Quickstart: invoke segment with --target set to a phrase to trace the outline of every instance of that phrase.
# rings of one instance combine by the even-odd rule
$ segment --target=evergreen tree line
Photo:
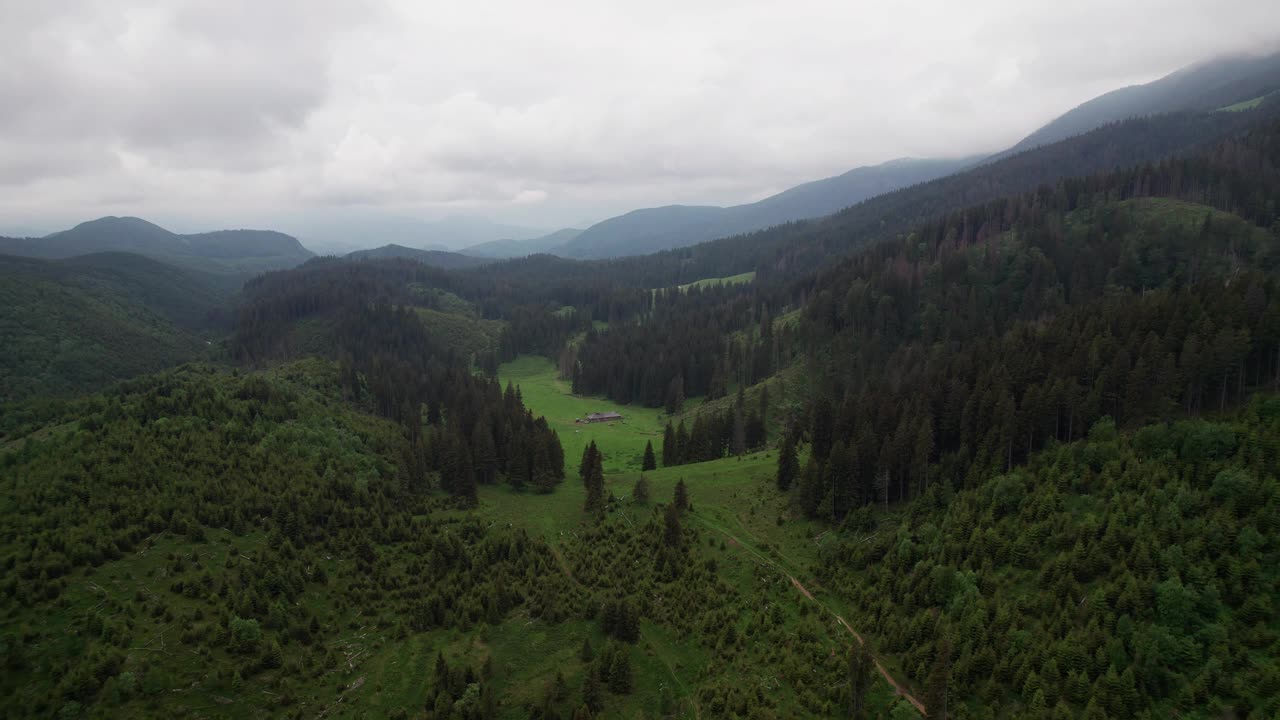
[[[365,262],[354,266],[321,263],[288,273],[278,273],[256,284],[232,345],[244,360],[256,358],[250,348],[279,347],[281,342],[271,339],[275,333],[293,334],[298,321],[321,311],[305,301],[290,302],[296,294],[312,299],[312,285],[334,291],[337,297],[327,299],[331,324],[327,344],[340,361],[340,375],[346,397],[370,404],[374,411],[402,425],[408,441],[404,457],[407,487],[418,490],[441,488],[469,503],[475,503],[477,484],[492,484],[503,480],[518,488],[529,486],[548,493],[564,476],[564,457],[558,438],[543,418],[534,418],[511,387],[504,393],[495,378],[475,374],[453,351],[434,340],[411,306],[392,304],[379,294],[381,286],[372,280],[349,287],[332,287],[328,278],[367,277],[390,281],[376,263]],[[415,278],[413,264],[392,264],[387,267]]]
[[[767,304],[748,285],[700,289],[655,291],[654,311],[635,323],[610,326],[605,332],[588,331],[583,341],[571,349],[572,357],[561,365],[569,370],[575,393],[604,395],[620,403],[636,403],[651,407],[665,407],[669,413],[677,413],[688,397],[711,399],[725,397],[732,386],[750,385],[769,377],[794,354],[791,326],[776,328]]]
[[[376,410],[404,425],[409,443],[405,456],[410,486],[424,491],[438,486],[469,503],[475,503],[477,484],[494,484],[504,480],[518,490],[527,486],[548,493],[564,478],[564,458],[559,438],[542,417],[534,419],[510,384],[504,393],[495,378],[478,375],[456,362],[438,363],[432,354],[435,349],[423,326],[409,308],[378,305],[353,308],[340,327],[339,338],[346,338],[341,368],[349,397],[371,396]]]
[[[707,261],[704,278],[757,269],[753,291],[756,317],[766,314],[757,308],[804,307],[817,290],[816,269],[857,249],[871,249],[852,258],[885,261],[883,247],[872,243],[898,236],[900,243],[916,244],[924,233],[918,226],[949,212],[952,216],[938,221],[959,234],[958,243],[972,243],[976,235],[998,233],[1000,223],[1009,224],[1020,200],[991,200],[1051,183],[1028,196],[1041,199],[1036,210],[1066,212],[1080,205],[1095,205],[1102,197],[1176,197],[1209,204],[1267,227],[1275,205],[1274,161],[1265,159],[1274,149],[1259,146],[1259,127],[1280,111],[1280,99],[1245,117],[1221,118],[1222,113],[1169,115],[1125,121],[1048,147],[1005,158],[978,169],[871,199],[823,220],[802,222],[668,252]],[[750,323],[742,309],[728,309],[738,297],[721,298],[725,308],[705,302],[691,302],[669,317],[656,313],[645,323],[590,336],[570,363],[560,363],[584,392],[603,394],[618,401],[670,407],[682,397],[721,397],[732,381],[759,382],[798,354],[784,333],[769,339],[763,325],[753,338],[731,338],[743,344],[737,353],[717,341]],[[1158,159],[1176,152],[1191,153],[1186,158],[1118,173],[1112,169]],[[663,253],[641,259],[624,259],[613,263],[662,263]],[[990,206],[970,207],[990,200]]]
[[[1276,276],[1276,196],[1256,190],[1275,187],[1280,158],[1273,125],[1194,160],[1184,160],[1078,181],[979,208],[926,226],[906,240],[850,259],[818,281],[804,314],[803,332],[812,364],[821,369],[826,387],[794,432],[812,445],[809,462],[798,478],[800,504],[810,514],[839,518],[858,505],[921,495],[935,474],[961,480],[971,468],[1009,468],[1052,440],[1070,441],[1104,415],[1126,424],[1228,406],[1242,400],[1253,387],[1275,384],[1280,365],[1280,291]],[[1201,205],[1131,194],[1156,188],[1238,209],[1263,227]]]
[[[740,392],[738,401],[733,408],[722,412],[704,412],[696,414],[690,429],[682,419],[675,427],[669,420],[664,429],[661,457],[663,467],[668,467],[701,462],[739,455],[762,448],[767,440],[767,431],[764,418],[759,408],[745,409]]]

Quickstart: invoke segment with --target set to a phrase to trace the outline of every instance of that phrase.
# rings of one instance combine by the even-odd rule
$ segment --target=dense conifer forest
[[[59,260],[0,256],[0,361],[0,403],[36,397],[65,397],[98,389],[107,384],[147,372],[154,372],[208,354],[207,338],[217,338],[227,330],[229,318],[225,306],[229,293],[211,277],[192,270],[180,270],[143,257],[121,253],[100,253]]]
[[[1124,434],[1109,417],[1094,423],[1083,439],[1035,453],[1024,467],[969,480],[964,487],[935,486],[892,523],[878,526],[872,513],[858,510],[845,525],[849,531],[822,552],[821,575],[851,597],[883,631],[882,649],[902,655],[903,666],[926,687],[926,703],[964,717],[1011,713],[1031,717],[1215,716],[1227,712],[1264,718],[1277,712],[1280,686],[1274,606],[1277,591],[1275,531],[1280,500],[1277,472],[1280,402],[1273,394],[1219,420],[1184,420],[1146,425]]]
[[[1280,124],[1274,97],[1244,111],[1139,117],[857,204],[833,216],[637,258],[579,263],[546,255],[447,270],[404,257],[319,258],[254,277],[235,294],[139,256],[116,254],[55,261],[0,259],[6,299],[0,358],[0,694],[11,717],[752,718],[1270,718],[1280,713],[1280,234]]]

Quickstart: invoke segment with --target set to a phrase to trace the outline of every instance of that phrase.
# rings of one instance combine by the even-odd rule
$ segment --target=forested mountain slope
[[[886,492],[904,498],[921,479],[922,454],[961,452],[960,467],[1006,465],[1053,438],[1067,440],[1105,414],[1123,422],[1165,417],[1177,409],[1220,408],[1280,372],[1280,287],[1277,283],[1277,219],[1280,215],[1280,124],[1272,123],[1200,156],[1097,178],[1063,182],[1056,188],[978,207],[923,227],[902,242],[883,245],[843,263],[810,288],[803,329],[813,356],[844,404],[834,415],[855,433],[862,482],[892,481]],[[1220,209],[1194,205],[1150,196],[1196,199]]]
[[[1134,293],[1207,281],[1211,270],[1227,277],[1252,271],[1271,273],[1272,232],[1280,183],[1275,152],[1277,129],[1274,121],[1188,158],[1106,175],[1063,181],[1055,187],[953,213],[898,240],[879,244],[838,264],[835,268],[786,287],[728,288],[687,297],[663,295],[649,322],[619,325],[577,348],[582,390],[661,404],[669,383],[680,381],[686,396],[717,395],[716,376],[756,383],[789,361],[802,347],[761,320],[786,308],[805,306],[808,353],[824,373],[830,371],[836,399],[844,394],[843,378],[864,378],[869,386],[902,388],[901,375],[936,352],[953,359],[956,350],[935,347],[940,340],[961,343],[1008,331],[1013,322],[1040,323],[1058,318],[1061,313],[1108,299],[1111,285]],[[1116,205],[1119,201],[1159,197],[1174,198],[1207,205],[1201,208],[1155,203]],[[724,335],[758,327],[736,348],[725,342]],[[634,350],[645,343],[660,343],[667,351],[649,356]],[[933,377],[925,383],[936,393],[948,384]],[[985,283],[1014,283],[995,295]],[[1214,216],[1207,204],[1236,216]],[[911,403],[897,402],[898,412],[907,413]],[[1094,317],[1101,306],[1078,311]],[[1213,252],[1235,259],[1225,264]]]
[[[368,402],[375,413],[401,424],[408,440],[406,466],[414,484],[445,490],[474,504],[477,484],[493,483],[499,473],[519,475],[521,482],[549,493],[564,479],[564,456],[558,437],[543,418],[534,419],[509,387],[505,393],[492,377],[475,373],[470,358],[462,356],[452,338],[433,331],[417,310],[426,307],[445,308],[448,297],[422,291],[441,289],[430,281],[445,276],[444,271],[401,259],[356,262],[322,258],[295,270],[266,274],[247,284],[229,347],[234,358],[248,365],[259,365],[317,355],[339,361],[345,395]],[[298,342],[299,326],[317,323],[311,342]],[[492,354],[484,362],[495,363]]]
[[[884,629],[881,648],[895,654],[915,682],[928,686],[926,705],[966,716],[1162,717],[1175,712],[1198,716],[1276,712],[1276,578],[1264,569],[1275,551],[1277,400],[1249,398],[1280,383],[1280,125],[1273,122],[1193,157],[1060,184],[954,214],[843,262],[803,289],[802,363],[821,388],[784,442],[776,477],[798,511],[846,530],[826,553],[824,573]],[[1196,419],[1231,411],[1241,414],[1222,423]],[[875,509],[907,502],[892,516]],[[796,446],[809,450],[801,466]]]
[[[1121,434],[1109,418],[1097,422],[1083,439],[1034,454],[1025,468],[969,480],[963,487],[941,481],[903,511],[883,519],[865,510],[852,516],[842,537],[824,548],[820,573],[829,585],[857,602],[862,620],[880,630],[879,648],[898,655],[911,677],[926,687],[925,704],[955,717],[1152,718],[1165,717],[1269,717],[1280,711],[1280,670],[1276,606],[1280,599],[1277,533],[1280,528],[1280,398],[1268,394],[1226,418],[1155,424]]]
[[[0,551],[7,568],[0,592],[3,691],[11,717],[94,716],[170,717],[188,712],[233,717],[290,713],[300,701],[310,712],[341,703],[352,677],[333,692],[330,674],[378,651],[383,641],[440,627],[461,630],[517,612],[555,620],[575,605],[546,545],[521,531],[485,530],[473,516],[426,515],[451,504],[447,497],[427,494],[404,457],[409,449],[397,425],[359,412],[341,399],[343,381],[336,365],[314,361],[247,375],[193,365],[128,383],[39,417],[44,431],[12,442],[0,435],[0,483],[3,493]],[[432,700],[423,674],[405,696],[381,701],[385,713]],[[477,665],[458,676],[457,694],[473,683],[477,709],[489,689]],[[449,688],[448,678],[435,678],[431,686]]]
[[[38,395],[65,395],[101,388],[110,382],[178,364],[207,352],[208,341],[228,327],[223,305],[229,299],[216,278],[197,272],[175,268],[145,257],[123,253],[105,253],[54,261],[0,256],[0,402]]]

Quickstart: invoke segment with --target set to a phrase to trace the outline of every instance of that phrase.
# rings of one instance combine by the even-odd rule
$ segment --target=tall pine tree
[[[586,490],[585,511],[591,514],[602,514],[605,508],[604,487],[604,476],[602,464],[602,456],[593,441],[588,447],[586,461],[586,471],[583,478]]]
[[[790,489],[797,478],[799,471],[796,446],[793,438],[789,433],[784,438],[779,454],[776,478],[777,487],[784,492]]]

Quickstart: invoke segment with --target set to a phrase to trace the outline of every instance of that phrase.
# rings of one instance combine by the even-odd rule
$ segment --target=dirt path
[[[763,562],[785,574],[795,588],[808,599],[814,602],[834,617],[857,641],[861,645],[866,645],[863,637],[853,629],[847,621],[824,603],[816,599],[813,595],[799,580],[777,564],[742,542],[730,532],[704,520],[707,526],[722,533],[731,541],[749,552]],[[895,679],[878,659],[873,657],[876,668],[885,680],[894,688],[895,694],[907,700],[924,716],[928,715],[926,707],[920,700],[910,693],[906,687]]]
[[[895,694],[902,697],[912,704],[922,715],[927,716],[927,710],[925,705],[894,678],[877,658],[872,657],[876,668],[882,676],[895,690]],[[842,616],[832,611],[819,601],[816,601],[806,588],[792,576],[791,582],[808,598],[816,602],[833,615],[838,622],[855,638],[860,646],[865,645],[865,641]]]

